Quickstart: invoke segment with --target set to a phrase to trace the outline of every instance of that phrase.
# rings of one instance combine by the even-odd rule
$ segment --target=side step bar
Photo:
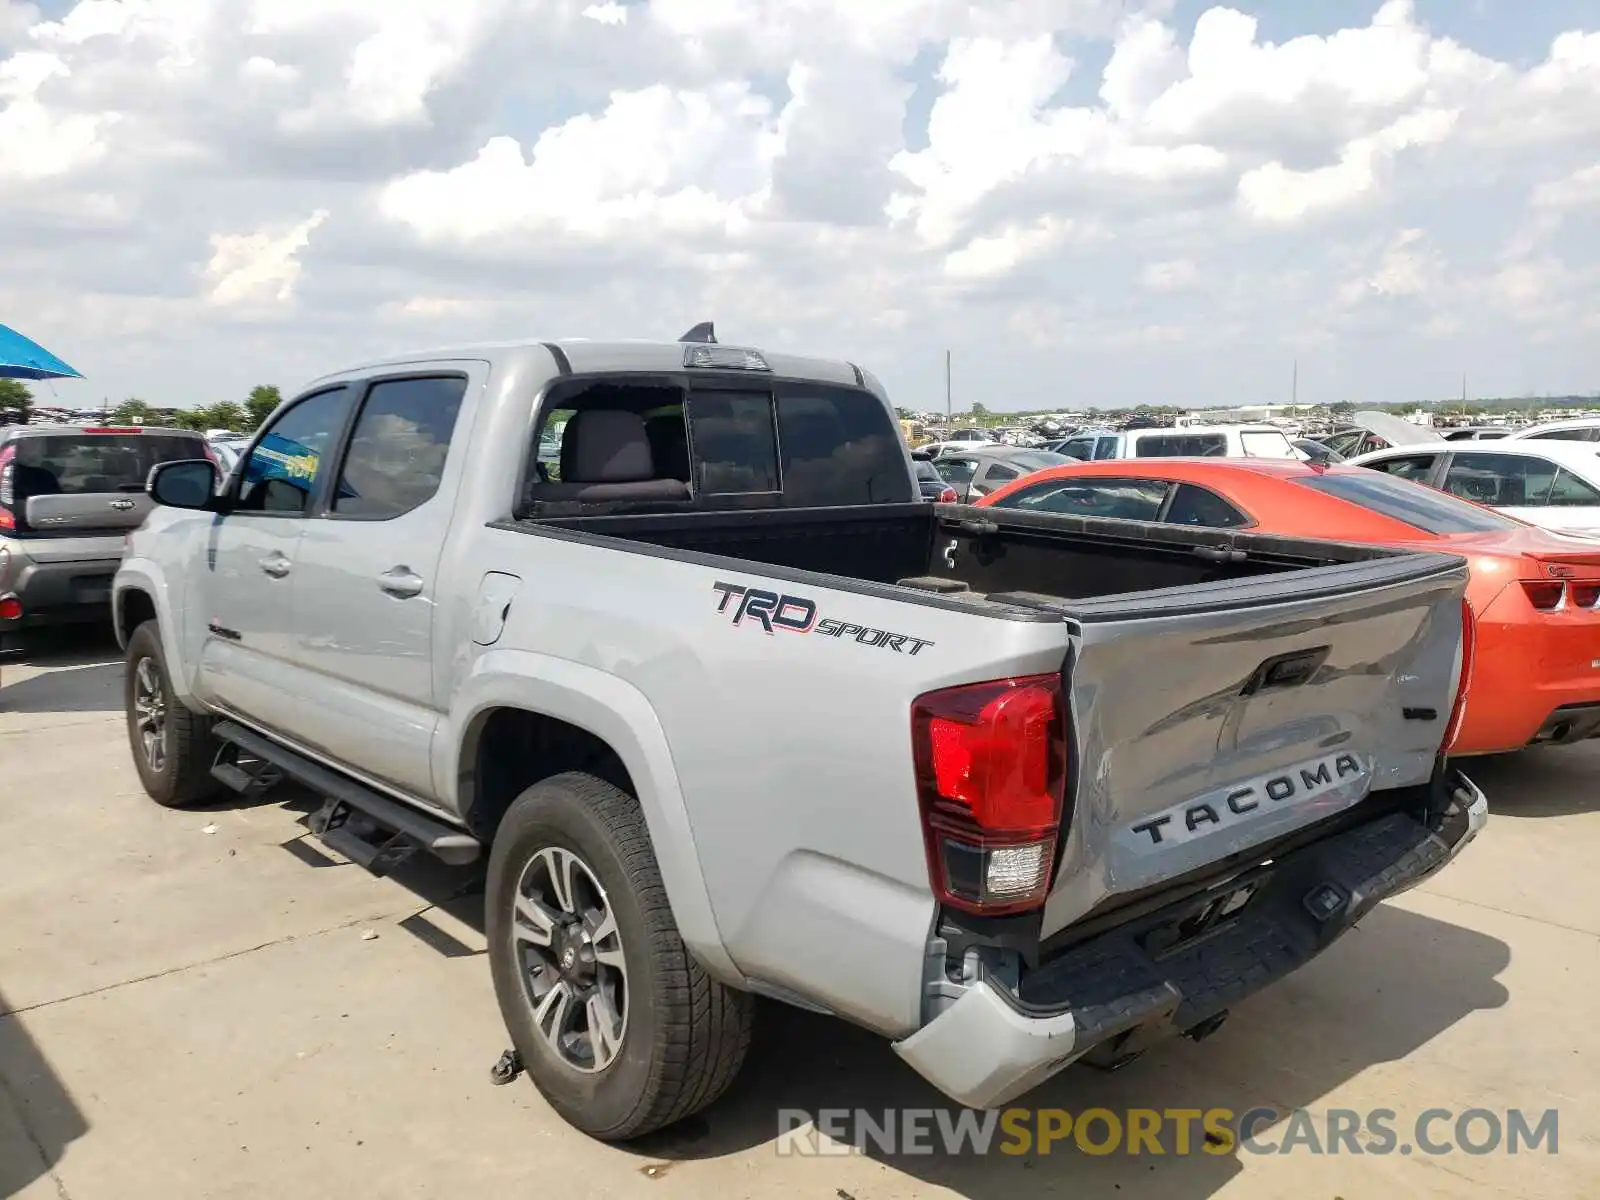
[[[476,838],[346,777],[233,722],[224,720],[215,726],[212,734],[222,742],[212,776],[246,797],[255,797],[286,775],[325,798],[324,807],[310,818],[309,828],[326,845],[378,876],[386,875],[420,848],[452,865],[466,865],[478,859],[483,847]]]

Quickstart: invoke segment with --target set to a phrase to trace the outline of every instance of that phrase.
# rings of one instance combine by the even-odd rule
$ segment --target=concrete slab
[[[1595,874],[1600,832],[1593,795],[1600,747],[1576,747],[1472,764],[1496,811],[1486,836],[1434,884],[1382,909],[1312,966],[1244,1005],[1213,1039],[1163,1047],[1116,1074],[1073,1069],[1026,1099],[1032,1107],[1306,1109],[1324,1129],[1333,1110],[1393,1109],[1400,1143],[1426,1108],[1559,1110],[1559,1154],[1409,1154],[1341,1153],[1087,1154],[1064,1142],[1047,1154],[786,1156],[778,1153],[778,1110],[943,1108],[943,1101],[872,1035],[809,1014],[780,1013],[733,1093],[703,1117],[629,1150],[598,1146],[565,1127],[526,1082],[494,1089],[486,1071],[505,1043],[483,960],[473,876],[430,868],[381,882],[306,847],[292,805],[166,813],[142,798],[123,743],[117,672],[82,654],[30,669],[7,666],[0,697],[0,1014],[0,1096],[0,1196],[122,1200],[357,1195],[435,1198],[537,1189],[575,1196],[902,1198],[954,1195],[979,1200],[1125,1195],[1180,1200],[1208,1197],[1593,1196],[1600,1174],[1600,1033],[1589,1015],[1600,974]],[[1273,1146],[1287,1133],[1282,1124],[1261,1135]]]

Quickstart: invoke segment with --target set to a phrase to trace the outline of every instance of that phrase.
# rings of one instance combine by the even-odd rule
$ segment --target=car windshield
[[[68,495],[142,491],[151,468],[164,462],[205,457],[205,443],[196,435],[74,433],[70,434],[23,437],[16,440],[15,464],[35,477],[35,485],[27,489],[32,495]]]
[[[1329,472],[1293,480],[1298,484],[1360,506],[1429,533],[1445,534],[1506,531],[1521,528],[1521,523],[1490,510],[1424,486],[1376,471],[1363,469],[1358,472]]]

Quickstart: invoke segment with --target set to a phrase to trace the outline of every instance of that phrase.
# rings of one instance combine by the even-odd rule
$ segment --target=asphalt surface
[[[883,1200],[921,1195],[1020,1200],[1052,1196],[1213,1197],[1592,1196],[1600,1192],[1600,1023],[1593,1018],[1600,978],[1600,745],[1541,751],[1472,765],[1494,808],[1489,829],[1445,875],[1379,911],[1309,967],[1244,1004],[1213,1038],[1162,1047],[1115,1074],[1074,1067],[1026,1100],[1070,1110],[1306,1108],[1324,1126],[1332,1110],[1393,1109],[1402,1144],[1425,1109],[1558,1111],[1558,1150],[1428,1153],[1325,1153],[1175,1152],[1090,1154],[1065,1141],[1024,1155],[780,1154],[778,1110],[932,1108],[944,1103],[878,1039],[821,1017],[779,1014],[735,1090],[701,1119],[628,1150],[593,1144],[558,1121],[526,1079],[497,1089],[488,1072],[505,1043],[483,956],[478,878],[425,863],[381,881],[319,849],[300,824],[310,801],[285,791],[258,805],[169,813],[146,801],[130,764],[121,714],[121,664],[109,642],[59,638],[30,664],[0,667],[0,1196],[35,1200],[532,1195]],[[1453,1141],[1449,1118],[1430,1127],[1436,1142]],[[1293,1119],[1261,1135],[1278,1145]]]

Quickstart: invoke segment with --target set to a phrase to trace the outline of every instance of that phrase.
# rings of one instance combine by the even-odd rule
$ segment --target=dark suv
[[[143,489],[151,468],[162,462],[213,457],[203,436],[180,429],[85,426],[8,426],[0,429],[0,655],[20,651],[23,630],[40,625],[107,619],[111,581],[122,557],[124,534],[141,524],[151,505]]]

